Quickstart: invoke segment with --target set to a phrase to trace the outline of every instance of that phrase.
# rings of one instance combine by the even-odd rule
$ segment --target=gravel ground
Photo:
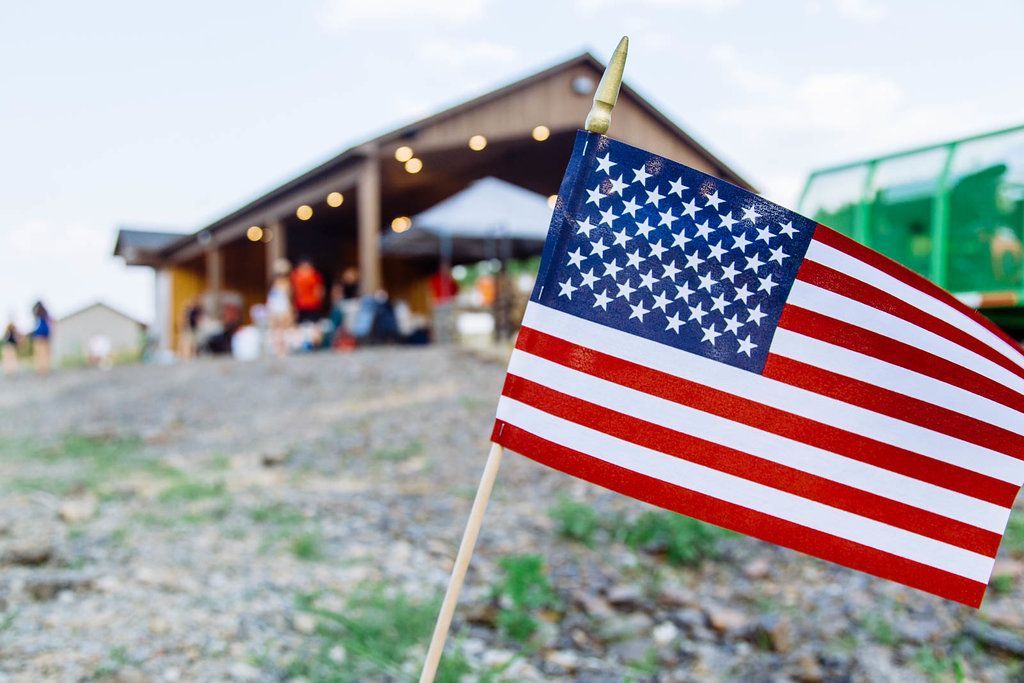
[[[321,355],[244,364],[212,359],[170,367],[120,367],[108,372],[76,371],[0,382],[0,681],[145,681],[414,680],[486,454],[488,433],[504,368],[460,351],[380,349],[345,355]],[[671,517],[510,454],[502,468],[456,619],[443,680],[688,681],[692,680],[823,681],[1024,680],[1024,521],[1002,548],[995,583],[982,610],[976,611],[780,549]]]

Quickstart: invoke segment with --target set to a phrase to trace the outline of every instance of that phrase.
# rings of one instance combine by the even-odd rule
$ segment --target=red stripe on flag
[[[1024,411],[1024,396],[1013,390],[965,367],[886,336],[830,317],[826,315],[790,304],[784,307],[779,326],[797,333],[864,354],[967,390],[1018,411]]]
[[[900,583],[974,607],[981,605],[986,585],[945,571],[796,524],[619,467],[540,438],[509,423],[497,421],[491,438],[498,444],[557,470],[634,498],[769,542]]]
[[[991,449],[1024,460],[1024,436],[939,406],[805,363],[769,352],[763,372],[764,376],[935,431]]]
[[[1002,536],[981,528],[778,463],[603,407],[509,373],[502,394],[547,413],[640,446],[858,515],[990,557],[995,557]]]
[[[516,347],[522,350],[570,368],[602,379],[810,445],[862,462],[1005,507],[1012,506],[1019,488],[1010,483],[806,418],[694,382],[577,345],[525,326],[520,331]]]
[[[998,365],[1024,379],[1024,369],[976,337],[894,296],[860,280],[810,260],[804,260],[798,272],[797,279],[860,302],[905,320],[961,346]]]
[[[940,287],[911,271],[897,262],[875,251],[868,248],[824,225],[818,224],[814,234],[814,239],[866,263],[912,287],[969,317],[1003,341],[1012,349],[1024,355],[1024,349],[1001,329],[974,309],[966,305]]]

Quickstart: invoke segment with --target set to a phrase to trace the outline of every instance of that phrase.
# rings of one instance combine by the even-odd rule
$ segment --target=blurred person
[[[459,284],[452,275],[450,268],[443,268],[431,276],[430,281],[431,290],[435,303],[439,304],[449,302],[457,296],[459,291]]]
[[[179,354],[182,358],[187,360],[195,357],[198,349],[198,333],[204,313],[202,306],[198,298],[193,298],[184,308],[181,329],[179,336]]]
[[[282,258],[275,261],[273,269],[273,276],[268,293],[266,309],[271,348],[276,356],[281,357],[287,355],[289,332],[294,325],[295,318],[292,305],[291,263]]]
[[[325,293],[325,288],[323,278],[313,265],[309,258],[303,257],[291,274],[290,281],[296,312],[296,319],[299,324],[319,321],[322,311]]]
[[[20,336],[13,322],[9,322],[4,331],[3,338],[0,342],[2,349],[0,349],[0,355],[2,355],[2,365],[4,374],[9,376],[15,374],[18,368],[18,360],[17,355]]]
[[[51,365],[50,339],[52,332],[52,320],[45,306],[41,301],[37,301],[32,308],[32,313],[35,319],[34,329],[31,333],[34,364],[37,373],[46,375],[50,372]]]
[[[331,306],[329,313],[329,332],[326,336],[325,342],[328,347],[340,350],[351,350],[355,347],[354,339],[345,327],[347,317],[346,312],[348,299],[346,295],[345,286],[344,277],[332,285],[330,293]]]
[[[113,359],[112,354],[113,348],[111,340],[108,336],[102,334],[93,335],[88,341],[87,350],[88,362],[90,366],[105,370],[110,369],[113,365]]]
[[[344,300],[351,300],[359,297],[359,273],[357,268],[350,266],[343,271],[340,282],[342,291],[340,296]]]

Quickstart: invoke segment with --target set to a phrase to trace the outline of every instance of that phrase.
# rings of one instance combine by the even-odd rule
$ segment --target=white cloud
[[[861,22],[866,23],[873,23],[883,20],[887,15],[887,11],[884,6],[871,0],[835,0],[834,5],[836,10],[841,16]]]
[[[519,56],[519,51],[511,47],[485,41],[466,42],[431,40],[417,46],[417,52],[422,58],[448,68],[462,68],[474,64],[503,65],[515,62]]]
[[[589,13],[605,10],[611,7],[621,8],[625,5],[634,5],[660,9],[691,9],[709,13],[717,13],[740,4],[740,0],[576,0],[576,8],[581,11]]]
[[[813,168],[873,156],[976,132],[983,113],[978,105],[967,100],[945,101],[941,104],[912,101],[900,84],[890,79],[863,72],[847,71],[813,73],[794,79],[783,79],[744,58],[731,46],[723,46],[712,53],[728,82],[734,84],[740,104],[723,106],[716,115],[723,131],[744,154],[763,159],[761,170],[766,194],[784,203],[794,202],[807,172]]]
[[[323,13],[324,22],[329,28],[343,30],[370,23],[417,20],[432,20],[450,23],[464,23],[482,16],[487,0],[326,0]]]

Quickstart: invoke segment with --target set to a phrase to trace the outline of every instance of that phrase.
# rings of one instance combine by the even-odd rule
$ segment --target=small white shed
[[[142,351],[146,325],[123,313],[101,302],[97,302],[59,319],[56,323],[53,334],[53,356],[56,364],[75,364],[89,362],[103,364],[136,356]]]

